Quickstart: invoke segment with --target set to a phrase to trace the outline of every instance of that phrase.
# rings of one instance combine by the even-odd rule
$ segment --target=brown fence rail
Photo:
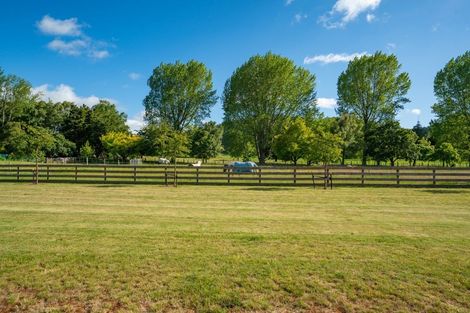
[[[39,182],[59,182],[125,184],[129,183],[152,184],[167,184],[236,185],[278,185],[331,187],[333,183],[337,186],[345,185],[364,186],[445,186],[470,187],[470,168],[422,167],[386,167],[316,166],[312,167],[302,166],[268,166],[251,168],[249,173],[237,173],[234,169],[228,170],[221,166],[208,166],[194,167],[182,166],[154,165],[102,165],[40,164],[37,173],[34,164],[0,164],[0,182],[34,182],[36,177]]]

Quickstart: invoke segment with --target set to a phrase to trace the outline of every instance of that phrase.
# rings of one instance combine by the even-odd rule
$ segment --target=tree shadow
[[[243,188],[243,190],[254,191],[278,191],[293,190],[291,189],[295,187],[265,187],[262,186],[258,187],[253,187]]]
[[[434,194],[457,194],[470,193],[470,190],[464,189],[426,189],[422,190],[419,190],[422,192]]]

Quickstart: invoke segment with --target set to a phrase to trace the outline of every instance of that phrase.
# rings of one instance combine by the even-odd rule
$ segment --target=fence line
[[[221,166],[205,165],[198,167],[163,165],[120,165],[102,164],[98,165],[70,164],[40,164],[36,174],[34,164],[0,164],[0,182],[30,182],[35,180],[37,174],[38,182],[111,183],[145,184],[165,184],[172,183],[202,185],[277,185],[310,186],[314,185],[329,186],[333,183],[337,186],[345,185],[368,186],[448,186],[470,187],[470,168],[425,167],[343,166],[264,166],[245,169],[249,173],[240,173],[233,169],[228,169]]]

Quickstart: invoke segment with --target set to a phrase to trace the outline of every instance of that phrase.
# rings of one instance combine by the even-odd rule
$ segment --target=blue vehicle
[[[234,173],[240,174],[241,173],[256,173],[257,171],[256,167],[258,167],[256,163],[249,161],[245,162],[233,162],[226,165],[224,165],[224,172],[228,171]]]

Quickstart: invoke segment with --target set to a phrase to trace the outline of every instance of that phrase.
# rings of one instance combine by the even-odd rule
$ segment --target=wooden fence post
[[[196,184],[199,184],[199,169],[200,168],[196,167]]]
[[[296,183],[296,168],[295,166],[293,174],[293,179],[295,185]]]
[[[365,171],[364,166],[362,166],[361,171],[361,185],[364,185],[365,181]]]
[[[260,167],[258,170],[259,182],[260,185],[262,182],[262,172],[260,171],[262,171]]]
[[[107,175],[106,166],[104,166],[104,182],[108,181],[107,180]]]
[[[399,185],[400,183],[400,174],[399,174],[400,172],[398,167],[396,170],[396,184]]]
[[[78,169],[76,165],[75,167],[75,182],[77,182],[78,178]]]
[[[433,185],[436,185],[436,169],[431,170],[433,171]]]
[[[230,184],[230,169],[231,171],[230,167],[227,171],[228,184]]]
[[[46,178],[47,176],[46,180],[49,181],[49,165],[47,165],[47,175]]]
[[[20,175],[20,170],[18,165],[17,167],[17,181],[19,181]]]
[[[137,166],[135,165],[134,164],[133,173],[133,179],[135,184],[136,182],[136,177],[137,179],[136,174],[136,170]]]

